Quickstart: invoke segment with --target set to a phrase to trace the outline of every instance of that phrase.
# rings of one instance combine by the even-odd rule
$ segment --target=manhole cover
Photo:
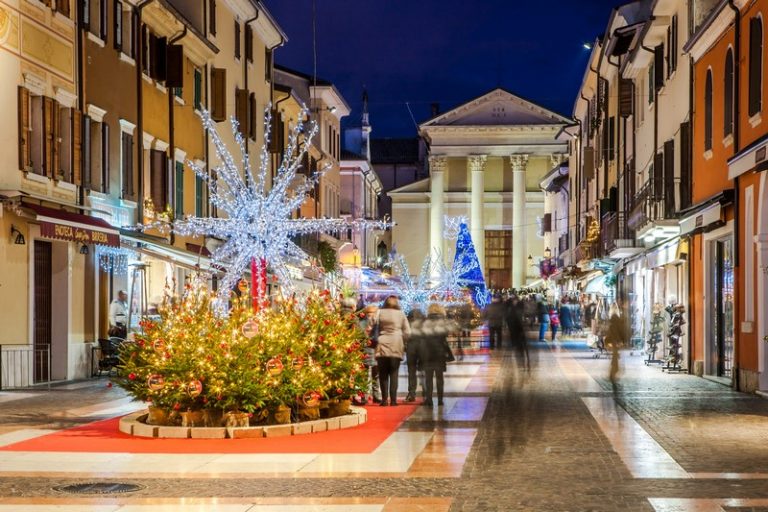
[[[66,485],[54,487],[55,491],[76,494],[117,494],[135,492],[144,488],[140,485],[115,482],[91,482],[87,483],[83,483]]]

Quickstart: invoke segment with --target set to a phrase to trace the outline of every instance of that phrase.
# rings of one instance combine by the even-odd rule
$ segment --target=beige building
[[[437,251],[448,259],[452,258],[454,243],[444,240],[444,216],[463,216],[468,217],[473,240],[488,286],[495,289],[524,287],[537,277],[537,271],[528,264],[528,255],[542,256],[545,249],[539,226],[544,213],[544,195],[540,188],[542,179],[567,151],[567,144],[557,139],[557,135],[568,122],[566,118],[499,88],[463,104],[422,124],[419,132],[428,145],[429,178],[392,191],[393,245],[406,258],[410,268],[417,269],[429,250]]]

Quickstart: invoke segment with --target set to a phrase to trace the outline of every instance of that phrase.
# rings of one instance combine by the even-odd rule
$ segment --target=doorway
[[[713,376],[732,379],[734,340],[735,336],[734,315],[734,291],[733,242],[731,238],[727,238],[710,242],[711,246],[710,256],[711,288],[709,292],[710,299],[709,306],[710,321],[709,328],[709,373]]]
[[[43,382],[50,380],[50,355],[52,340],[52,242],[34,240],[34,317],[33,323],[34,333],[34,383]]]
[[[487,284],[490,289],[504,289],[511,288],[512,237],[512,232],[504,230],[487,230],[485,233],[485,264],[487,279]]]

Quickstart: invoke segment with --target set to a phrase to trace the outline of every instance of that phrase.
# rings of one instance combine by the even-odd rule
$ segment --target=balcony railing
[[[660,221],[677,218],[676,194],[680,188],[680,179],[676,178],[670,181],[656,182],[649,180],[635,196],[630,207],[626,226],[631,230],[636,231],[641,230],[648,222]]]
[[[623,212],[609,212],[602,217],[601,238],[601,244],[603,255],[609,255],[617,249],[631,247],[635,247],[635,237],[634,233],[627,224],[626,219],[626,214]]]

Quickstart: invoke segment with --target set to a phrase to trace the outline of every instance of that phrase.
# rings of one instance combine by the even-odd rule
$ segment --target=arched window
[[[724,75],[724,136],[732,135],[734,128],[734,65],[733,50],[729,48],[726,57]]]
[[[761,111],[762,107],[762,75],[763,43],[763,26],[761,17],[755,17],[750,20],[749,49],[749,75],[748,108],[749,116],[752,117]]]
[[[705,139],[704,141],[705,151],[708,151],[712,149],[713,128],[713,114],[712,110],[713,104],[713,87],[712,70],[708,69],[706,77],[704,99],[704,114],[705,118],[704,135]]]

